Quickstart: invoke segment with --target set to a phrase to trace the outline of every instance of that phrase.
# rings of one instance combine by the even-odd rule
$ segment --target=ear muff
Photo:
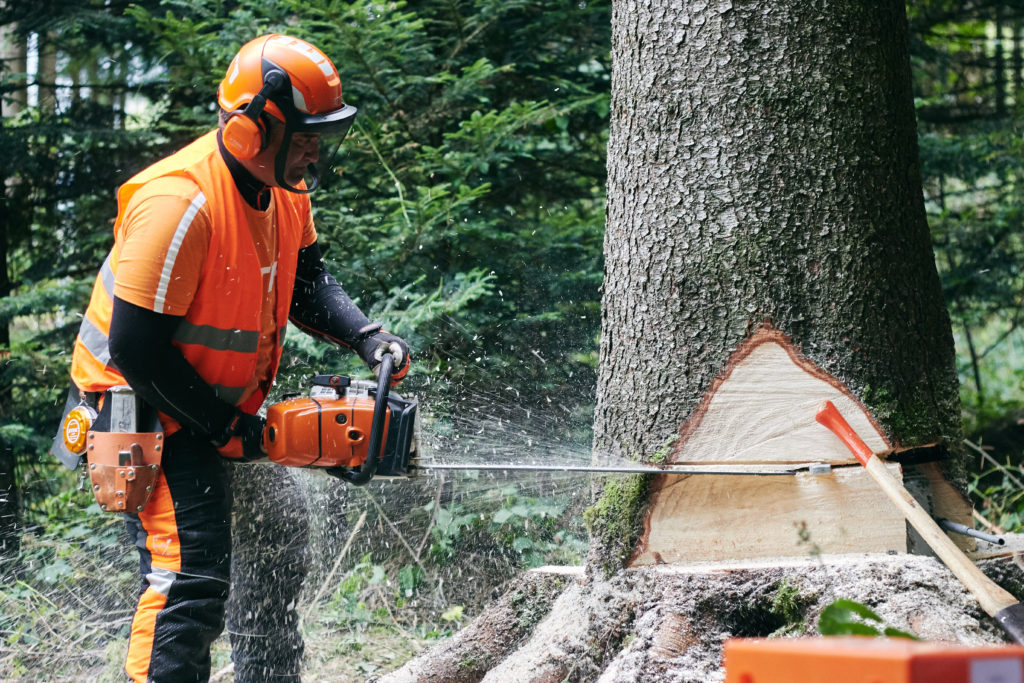
[[[256,156],[264,147],[266,143],[266,135],[262,123],[258,120],[253,120],[247,115],[246,110],[240,110],[232,113],[222,132],[222,141],[229,152],[238,159],[250,159]]]
[[[267,98],[275,93],[285,81],[286,77],[283,71],[273,68],[265,74],[263,84],[259,92],[243,109],[232,112],[222,132],[222,141],[229,152],[238,159],[252,159],[266,146],[266,129],[260,119],[266,104]]]

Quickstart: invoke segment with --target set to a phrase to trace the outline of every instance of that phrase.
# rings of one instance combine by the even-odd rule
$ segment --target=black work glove
[[[390,385],[395,386],[406,376],[411,364],[408,344],[401,338],[380,329],[380,323],[373,323],[352,347],[372,371],[376,374],[384,353],[389,352],[394,356],[394,367]]]
[[[234,415],[222,434],[217,438],[212,440],[221,456],[235,461],[250,462],[265,459],[267,455],[264,445],[264,433],[266,425],[266,420],[258,415],[252,415],[237,409]]]

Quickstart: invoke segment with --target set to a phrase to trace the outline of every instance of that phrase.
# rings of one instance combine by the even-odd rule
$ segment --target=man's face
[[[316,164],[319,158],[319,135],[311,133],[297,133],[292,135],[288,151],[286,167],[284,177],[290,186],[295,187],[303,180],[305,171],[310,164]]]
[[[288,185],[295,187],[303,180],[307,165],[316,163],[319,157],[319,134],[297,133],[292,135],[287,154],[283,176]],[[277,156],[282,144],[285,130],[285,124],[272,116],[267,116],[264,120],[269,121],[267,146],[253,158],[243,163],[252,175],[265,184],[272,187],[278,186],[275,175],[275,165]]]

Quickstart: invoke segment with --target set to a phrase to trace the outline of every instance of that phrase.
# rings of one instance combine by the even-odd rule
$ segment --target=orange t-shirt
[[[190,179],[174,175],[155,179],[138,189],[126,208],[122,226],[123,234],[113,295],[127,302],[160,313],[178,316],[186,315],[196,293],[207,252],[212,228],[208,205],[200,195],[199,187]],[[277,237],[276,220],[276,203],[272,201],[267,210],[259,211],[246,205],[246,217],[264,278],[261,331],[257,352],[256,370],[240,402],[249,397],[262,382],[270,383],[269,373],[279,328],[285,321],[276,320]],[[305,217],[300,249],[313,244],[317,238],[311,214]]]

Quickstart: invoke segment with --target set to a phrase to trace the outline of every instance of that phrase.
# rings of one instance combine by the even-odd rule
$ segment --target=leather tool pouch
[[[160,467],[164,448],[164,438],[156,411],[147,406],[127,387],[115,387],[106,392],[96,421],[88,433],[85,451],[86,465],[94,495],[103,511],[136,513],[143,510],[149,501],[161,471]],[[140,426],[151,431],[137,431]]]
[[[94,495],[102,510],[112,512],[141,512],[149,501],[159,476],[163,444],[163,433],[132,433],[91,431],[88,436],[89,440],[86,453],[87,467]]]

